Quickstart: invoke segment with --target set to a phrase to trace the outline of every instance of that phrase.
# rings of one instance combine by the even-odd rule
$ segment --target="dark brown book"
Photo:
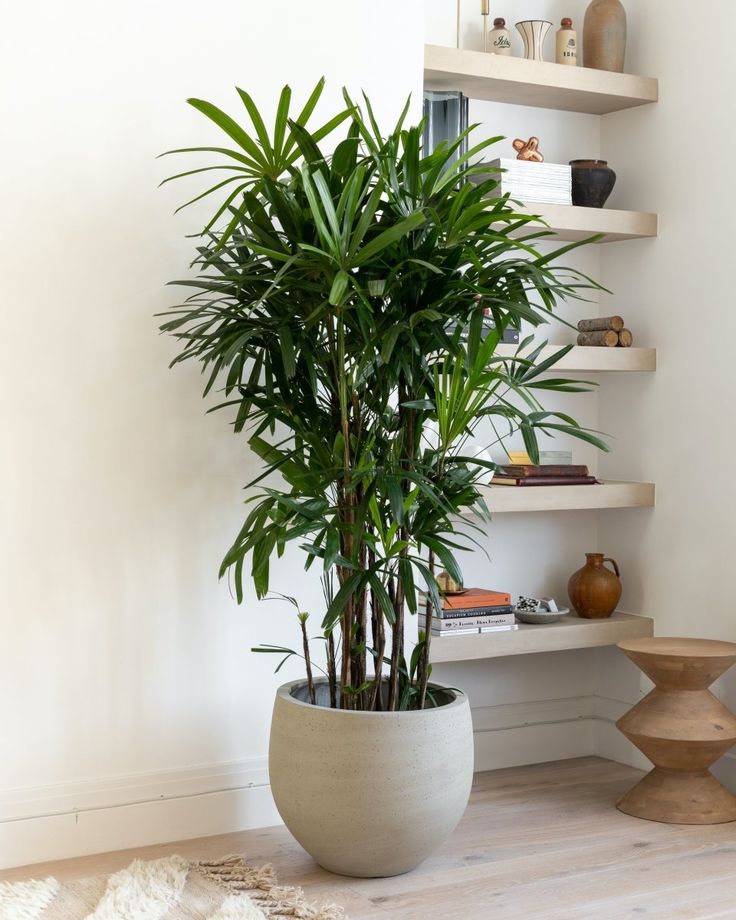
[[[580,477],[589,475],[588,467],[584,465],[560,464],[538,465],[507,464],[498,468],[497,475],[513,478],[522,478],[548,476]]]
[[[596,478],[592,476],[586,476],[570,477],[564,476],[560,477],[552,476],[530,477],[504,477],[494,476],[491,482],[492,486],[498,485],[530,487],[535,486],[568,485],[572,485],[597,484]]]

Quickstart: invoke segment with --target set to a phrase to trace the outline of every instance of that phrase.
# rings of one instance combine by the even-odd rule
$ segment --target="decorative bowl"
[[[513,609],[516,619],[524,623],[537,625],[554,623],[565,617],[569,612],[569,608],[563,608],[557,611],[528,611]]]

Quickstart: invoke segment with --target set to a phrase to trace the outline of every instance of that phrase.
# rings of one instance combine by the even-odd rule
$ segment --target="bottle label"
[[[503,35],[499,35],[493,39],[492,44],[494,48],[507,50],[511,48],[511,44],[510,40],[507,36]]]

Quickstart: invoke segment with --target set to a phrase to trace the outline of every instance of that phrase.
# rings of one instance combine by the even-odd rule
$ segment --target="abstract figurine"
[[[544,158],[542,154],[538,149],[539,141],[538,137],[532,136],[526,141],[517,138],[513,142],[513,147],[517,152],[517,159],[526,161],[543,162]]]

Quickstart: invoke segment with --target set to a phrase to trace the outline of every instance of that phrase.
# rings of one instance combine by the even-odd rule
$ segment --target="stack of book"
[[[588,467],[583,465],[563,464],[548,464],[542,465],[520,464],[499,467],[491,481],[491,485],[518,486],[584,485],[598,483],[595,477],[589,474]]]
[[[572,190],[571,169],[569,165],[536,162],[503,158],[492,161],[489,166],[494,169],[505,170],[498,175],[498,186],[493,194],[500,196],[508,194],[512,199],[524,201],[542,202],[565,205],[572,205]]]
[[[443,596],[443,605],[439,615],[432,616],[431,631],[432,635],[441,637],[460,635],[466,635],[518,629],[511,603],[511,597],[509,593],[480,588],[469,588],[461,593]],[[420,629],[424,624],[423,618],[420,614]]]

